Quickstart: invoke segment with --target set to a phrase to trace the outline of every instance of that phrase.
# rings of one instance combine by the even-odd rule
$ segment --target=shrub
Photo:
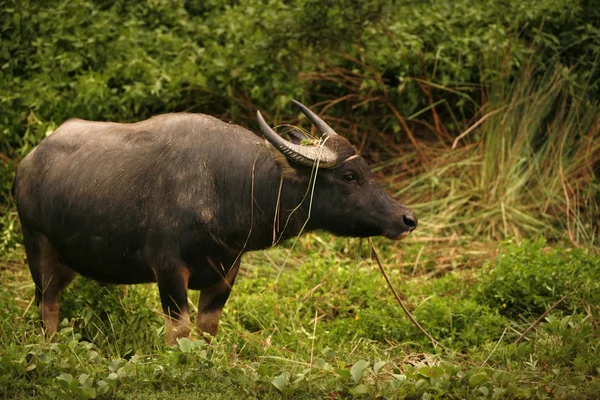
[[[539,316],[564,296],[568,296],[557,308],[568,313],[584,310],[589,305],[600,304],[600,261],[597,255],[583,249],[550,249],[545,247],[545,241],[540,239],[534,242],[526,240],[518,245],[506,244],[504,248],[505,252],[496,259],[494,264],[482,277],[477,289],[477,299],[482,304],[486,304],[514,318],[521,314],[525,316]]]

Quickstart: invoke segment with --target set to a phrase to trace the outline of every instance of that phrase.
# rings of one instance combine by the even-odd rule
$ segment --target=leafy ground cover
[[[61,333],[53,343],[42,340],[37,331],[37,310],[31,304],[34,289],[21,253],[16,251],[0,270],[0,306],[4,311],[0,317],[0,396],[6,398],[90,398],[121,399],[148,398],[388,398],[594,398],[600,391],[600,258],[588,250],[547,246],[544,241],[502,244],[491,262],[465,263],[469,249],[459,246],[450,268],[439,268],[440,263],[422,251],[423,242],[417,237],[400,244],[378,243],[391,277],[418,321],[447,349],[436,348],[404,316],[390,294],[365,244],[357,240],[340,240],[322,234],[303,237],[294,249],[289,246],[247,256],[241,277],[225,310],[220,332],[210,345],[194,335],[172,347],[164,346],[164,329],[155,285],[104,287],[79,277],[62,296]],[[553,304],[555,308],[519,342],[515,341]],[[198,301],[198,293],[192,293],[191,304]]]

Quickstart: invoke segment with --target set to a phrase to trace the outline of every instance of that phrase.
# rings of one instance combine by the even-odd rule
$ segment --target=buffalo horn
[[[292,143],[284,139],[280,136],[267,124],[259,111],[257,111],[257,116],[259,124],[267,140],[284,155],[291,160],[306,166],[313,166],[318,159],[319,161],[319,167],[326,168],[330,168],[339,164],[337,156],[335,152],[324,145],[316,146],[305,146]],[[304,113],[312,120],[312,119],[305,111]],[[307,109],[309,113],[311,111]]]
[[[308,108],[301,103],[297,101],[292,99],[293,105],[294,103],[318,129],[323,135],[328,136],[336,136],[337,134],[331,127],[327,125],[324,121]]]

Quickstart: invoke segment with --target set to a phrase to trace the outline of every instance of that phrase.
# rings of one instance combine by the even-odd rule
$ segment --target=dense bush
[[[546,59],[558,53],[567,66],[578,64],[577,77],[598,89],[598,70],[592,66],[600,54],[600,37],[596,26],[600,13],[591,1],[559,1],[427,2],[370,0],[351,7],[347,2],[303,0],[291,2],[276,0],[266,2],[257,0],[197,2],[150,0],[142,2],[73,1],[69,2],[3,1],[0,31],[0,127],[3,151],[24,153],[56,125],[71,117],[105,120],[132,121],[165,111],[190,110],[231,116],[251,112],[257,105],[277,114],[282,111],[290,97],[332,100],[352,93],[358,97],[349,103],[367,102],[352,113],[368,117],[368,101],[384,93],[403,114],[410,115],[429,103],[427,92],[441,87],[463,93],[448,109],[471,116],[479,103],[478,90],[465,88],[498,73],[495,62],[506,52],[505,70],[519,65],[534,49]],[[384,109],[382,121],[372,118],[370,122],[385,131],[397,123],[389,109]],[[430,82],[423,85],[413,78],[421,78]],[[345,106],[339,112],[351,112]]]
[[[295,97],[326,112],[327,118],[374,162],[410,152],[411,160],[399,160],[404,171],[419,161],[430,167],[441,152],[417,143],[442,142],[444,150],[460,131],[503,101],[488,104],[488,98],[501,96],[496,80],[512,82],[525,64],[535,66],[529,72],[534,79],[562,68],[573,95],[591,115],[596,115],[597,103],[585,103],[599,94],[600,10],[592,0],[562,1],[549,0],[439,1],[398,1],[370,0],[361,2],[301,0],[178,1],[150,0],[140,2],[116,1],[24,1],[4,0],[0,2],[0,206],[0,247],[5,248],[15,243],[14,225],[16,220],[8,195],[16,162],[63,121],[72,117],[97,120],[132,121],[169,111],[205,112],[255,128],[254,110],[265,110],[272,122],[295,121],[288,101]],[[397,176],[392,185],[406,187],[405,178],[424,171],[417,169]],[[597,151],[591,149],[587,168],[599,165]],[[589,193],[583,198],[581,208],[596,209]],[[591,227],[582,239],[592,243],[595,230]],[[499,202],[494,197],[487,206],[497,211]],[[589,170],[584,184],[591,185]],[[554,222],[556,210],[548,216]],[[486,137],[502,134],[494,131]]]
[[[535,242],[525,241],[518,246],[513,244],[505,246],[505,252],[496,259],[495,266],[485,273],[477,290],[479,302],[500,310],[504,314],[516,317],[521,314],[527,316],[541,314],[555,304],[564,296],[567,297],[556,307],[569,313],[582,312],[591,304],[600,304],[600,260],[598,256],[581,249],[573,249],[567,250],[546,248],[543,239]]]

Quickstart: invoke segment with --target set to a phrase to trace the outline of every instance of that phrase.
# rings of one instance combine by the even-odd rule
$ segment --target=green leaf
[[[93,316],[93,311],[90,309],[92,308],[87,308],[84,312],[84,325],[87,326],[92,318]]]
[[[274,374],[273,368],[271,366],[263,364],[257,369],[259,376],[264,377],[272,377]]]
[[[82,396],[83,396],[83,391],[82,387],[77,385],[76,382],[78,381],[74,381],[70,384],[69,389],[70,391],[77,395]]]
[[[388,363],[385,361],[379,361],[375,363],[373,367],[375,373],[378,374],[382,368],[382,367],[386,365]]]
[[[355,382],[359,382],[362,376],[365,369],[369,366],[369,362],[365,360],[358,360],[352,367],[350,371],[351,375]]]
[[[351,375],[350,371],[346,369],[339,368],[335,368],[335,372],[341,377],[345,379],[349,379]]]
[[[88,374],[81,374],[78,379],[81,385],[86,385],[86,383],[90,377]]]
[[[73,379],[72,375],[68,374],[61,374],[57,379],[57,380],[62,387],[66,389],[68,389],[70,384],[73,380]]]
[[[367,386],[363,384],[360,384],[353,388],[352,387],[352,392],[355,394],[364,394],[368,392],[368,388]]]
[[[287,374],[281,374],[273,379],[271,382],[279,391],[283,393],[285,390],[288,384],[288,378]]]
[[[429,381],[425,379],[419,379],[415,384],[415,388],[419,389],[417,390],[422,390],[428,386],[429,386]]]
[[[122,378],[123,377],[129,376],[134,370],[135,367],[133,363],[127,363],[127,364],[120,368],[119,369],[117,372],[118,376]]]
[[[497,400],[495,399],[500,399],[504,398],[507,391],[507,389],[503,388],[494,388],[493,394],[492,395],[492,399]]]
[[[481,372],[473,375],[469,378],[469,385],[472,387],[480,386],[481,385],[488,382],[490,380],[489,379],[486,373]]]
[[[494,381],[499,384],[503,385],[511,381],[513,378],[511,374],[505,371],[498,371],[494,373]]]
[[[118,374],[113,372],[114,373],[110,373],[107,377],[107,379],[113,381],[118,379],[119,377],[119,375]]]
[[[451,376],[455,375],[460,369],[460,368],[446,361],[442,361],[441,363],[441,367],[445,373]]]
[[[105,394],[109,391],[110,387],[110,384],[105,381],[101,380],[97,382],[98,389],[97,390],[98,395],[99,394]]]
[[[95,362],[100,362],[102,361],[102,357],[100,356],[98,352],[94,351],[89,351],[87,357],[90,361]]]
[[[190,339],[186,338],[181,338],[176,342],[178,342],[180,350],[184,353],[187,353],[191,351],[194,346],[192,341]]]
[[[86,399],[93,399],[97,397],[96,389],[92,387],[80,387],[81,391],[81,395]]]
[[[429,378],[433,378],[442,375],[444,372],[442,368],[438,367],[433,367],[425,366],[420,368],[417,372],[421,375]]]
[[[124,360],[112,360],[109,364],[109,369],[111,372],[115,372],[126,364],[126,361]]]

